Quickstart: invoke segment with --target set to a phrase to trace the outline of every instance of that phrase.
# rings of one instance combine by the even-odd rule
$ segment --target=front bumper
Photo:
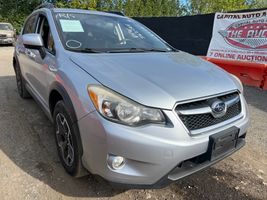
[[[190,135],[181,122],[174,111],[165,110],[164,113],[172,123],[166,126],[154,125],[150,125],[139,127],[130,127],[114,123],[107,120],[102,117],[96,112],[90,114],[78,121],[83,147],[83,164],[91,173],[99,175],[110,182],[140,187],[151,186],[155,185],[158,186],[162,185],[162,180],[166,183],[177,180],[209,166],[232,153],[240,148],[244,145],[244,136],[247,131],[249,121],[247,113],[247,107],[244,99],[242,99],[242,118],[236,121],[195,136]],[[237,148],[223,156],[219,159],[215,161],[207,161],[200,163],[192,163],[193,159],[205,154],[208,150],[209,136],[234,126],[239,128],[239,134],[240,142]],[[124,168],[113,170],[107,165],[107,158],[109,154],[114,155],[123,156],[126,160]]]
[[[12,44],[16,41],[15,40],[14,38],[0,38],[0,44]]]
[[[158,188],[162,188],[173,182],[183,178],[192,174],[199,171],[203,170],[208,167],[213,165],[220,161],[229,156],[240,149],[245,145],[245,138],[246,134],[243,134],[238,140],[238,142],[236,148],[228,152],[223,155],[218,159],[211,161],[210,161],[206,159],[207,155],[207,153],[205,153],[190,159],[182,162],[178,165],[166,175],[160,179],[160,180],[153,184],[148,185],[130,184],[123,184],[111,182],[112,185],[116,187],[130,188],[133,189],[133,188],[140,189],[151,188],[155,189]]]

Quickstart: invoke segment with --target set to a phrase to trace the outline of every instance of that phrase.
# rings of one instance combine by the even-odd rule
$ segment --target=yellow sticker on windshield
[[[60,22],[62,29],[63,32],[84,32],[84,30],[80,21],[78,20],[70,20],[60,19]]]

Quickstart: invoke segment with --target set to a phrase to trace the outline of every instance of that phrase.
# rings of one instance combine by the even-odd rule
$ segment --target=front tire
[[[54,111],[53,117],[55,130],[55,137],[57,148],[58,153],[61,163],[68,174],[75,177],[79,177],[83,176],[87,174],[86,170],[83,168],[81,159],[82,155],[82,148],[79,141],[80,137],[79,132],[77,125],[73,121],[69,112],[63,101],[59,101],[56,105]]]

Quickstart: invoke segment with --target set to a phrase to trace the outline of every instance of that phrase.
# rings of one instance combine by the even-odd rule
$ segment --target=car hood
[[[71,60],[102,84],[107,87],[135,101],[147,106],[168,109],[172,109],[176,102],[203,97],[230,91],[237,89],[237,85],[228,73],[211,63],[192,55],[182,52],[164,53],[151,52],[147,53],[109,53],[91,54],[75,53],[70,56]]]
[[[14,32],[15,31],[2,30],[0,30],[0,34],[12,34],[13,36]]]

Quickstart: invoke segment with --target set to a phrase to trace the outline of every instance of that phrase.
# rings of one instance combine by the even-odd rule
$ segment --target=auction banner
[[[241,61],[245,61],[261,63],[267,63],[267,9],[262,11],[251,12],[243,13],[216,13],[214,20],[213,33],[207,56],[208,57],[219,59],[223,59]]]

